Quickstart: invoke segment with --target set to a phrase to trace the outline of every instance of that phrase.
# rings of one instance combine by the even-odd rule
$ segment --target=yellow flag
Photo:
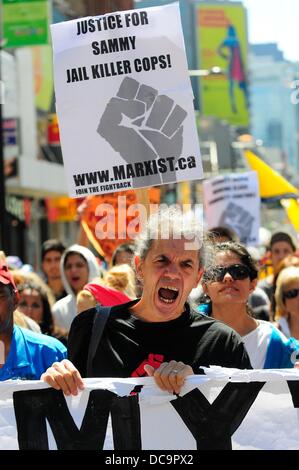
[[[298,200],[294,199],[283,199],[280,201],[286,212],[291,223],[297,232],[299,232],[299,204]]]
[[[244,153],[248,163],[251,169],[256,171],[258,175],[260,191],[260,198],[282,197],[286,197],[292,194],[296,197],[297,193],[299,198],[299,192],[297,188],[290,183],[282,176],[268,165],[251,151],[247,149]]]

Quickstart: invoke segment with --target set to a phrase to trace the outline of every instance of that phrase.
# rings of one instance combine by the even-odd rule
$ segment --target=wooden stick
[[[149,192],[148,188],[144,188],[140,189],[135,189],[136,196],[138,204],[142,204],[146,209],[147,215],[149,215],[150,211],[150,207]]]

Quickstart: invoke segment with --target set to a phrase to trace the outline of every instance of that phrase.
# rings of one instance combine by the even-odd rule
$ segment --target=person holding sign
[[[198,310],[230,326],[242,336],[247,351],[249,355],[252,366],[259,369],[266,368],[289,368],[294,367],[296,360],[296,354],[299,350],[299,342],[292,338],[288,339],[270,322],[254,319],[247,304],[249,295],[254,290],[257,283],[258,270],[247,249],[239,243],[230,241],[217,244],[212,246],[209,255],[209,260],[202,279],[203,290],[211,302],[199,306]]]
[[[250,361],[239,336],[228,326],[193,311],[187,301],[191,289],[197,285],[202,274],[201,259],[202,230],[195,218],[186,224],[181,211],[169,208],[152,215],[149,220],[136,245],[135,265],[138,277],[142,280],[143,288],[141,298],[112,308],[101,338],[93,359],[91,373],[87,374],[88,351],[96,312],[95,308],[83,312],[75,318],[71,327],[68,346],[68,360],[57,362],[42,375],[42,379],[55,388],[63,390],[65,394],[75,394],[84,386],[81,376],[110,377],[139,377],[148,375],[153,376],[158,386],[165,391],[179,393],[187,376],[200,373],[200,366],[218,365],[228,367],[251,368]]]

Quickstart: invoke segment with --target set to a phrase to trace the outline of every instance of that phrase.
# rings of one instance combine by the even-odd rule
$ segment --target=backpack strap
[[[88,351],[87,364],[87,377],[93,377],[92,371],[93,367],[92,368],[92,363],[97,349],[99,344],[107,321],[112,307],[105,307],[97,305],[95,308],[96,312],[95,313],[94,319]]]

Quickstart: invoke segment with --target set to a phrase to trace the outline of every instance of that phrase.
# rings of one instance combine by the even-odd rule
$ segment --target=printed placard
[[[202,167],[193,104],[193,94],[188,71],[178,3],[165,6],[124,11],[100,16],[83,18],[52,25],[51,30],[54,54],[54,81],[62,149],[70,196],[79,197],[83,195],[105,193],[202,178]]]
[[[247,245],[257,245],[259,241],[260,213],[260,199],[258,181],[256,172],[251,171],[246,173],[230,174],[213,178],[204,182],[204,200],[205,212],[208,228],[223,226],[232,229],[238,236],[241,242]]]

